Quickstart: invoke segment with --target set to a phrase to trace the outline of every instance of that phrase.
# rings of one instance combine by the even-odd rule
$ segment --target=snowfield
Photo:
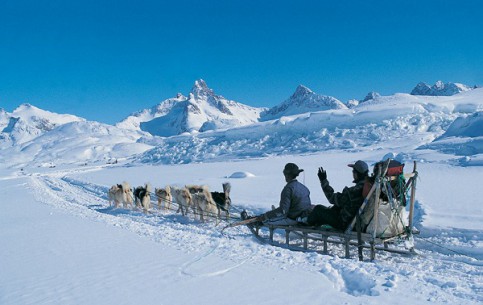
[[[66,116],[62,125],[55,116],[28,106],[19,109],[47,117],[24,116],[19,120],[2,111],[0,146],[0,205],[0,304],[240,304],[481,304],[483,300],[483,200],[479,192],[483,178],[483,129],[483,89],[476,89],[449,96],[427,97],[401,94],[369,100],[349,109],[334,109],[294,115],[234,128],[166,137],[151,136],[133,127],[126,129]],[[388,154],[404,162],[406,172],[411,172],[415,160],[418,172],[414,225],[421,233],[415,237],[416,256],[377,252],[375,261],[357,261],[356,249],[352,248],[352,259],[345,259],[342,247],[330,244],[328,256],[314,252],[298,252],[259,243],[246,227],[222,228],[229,223],[224,219],[218,226],[213,218],[204,224],[191,212],[187,217],[176,212],[176,203],[170,211],[158,210],[155,197],[150,197],[153,206],[149,214],[133,208],[114,208],[108,204],[107,191],[113,185],[127,180],[133,187],[149,183],[154,187],[206,184],[213,191],[221,191],[223,182],[230,182],[232,205],[230,222],[236,220],[244,208],[251,214],[263,213],[276,205],[285,182],[281,171],[287,162],[294,162],[305,170],[298,179],[310,188],[312,204],[327,204],[316,175],[318,166],[327,169],[329,181],[337,192],[351,183],[352,175],[348,164],[360,159],[372,165]]]
[[[358,262],[353,248],[353,259],[343,259],[343,250],[333,244],[329,255],[296,252],[258,243],[244,227],[228,228],[223,236],[220,231],[226,221],[216,226],[214,220],[203,224],[191,214],[186,218],[172,211],[158,211],[154,202],[153,212],[145,216],[142,211],[109,207],[106,194],[110,185],[125,180],[136,186],[150,181],[154,186],[195,183],[208,184],[212,190],[221,190],[221,183],[228,180],[232,185],[233,213],[245,208],[252,213],[260,213],[276,203],[284,183],[281,171],[285,162],[297,162],[307,173],[299,178],[310,188],[313,203],[326,203],[315,174],[317,166],[325,165],[332,185],[339,190],[350,181],[350,170],[345,165],[359,157],[374,162],[383,152],[356,153],[343,152],[242,161],[183,165],[130,166],[118,165],[105,166],[26,169],[22,172],[3,169],[1,181],[3,211],[0,224],[2,247],[0,252],[2,275],[0,279],[0,304],[187,304],[195,301],[201,304],[276,304],[284,302],[292,304],[314,304],[425,303],[478,304],[483,301],[483,238],[482,229],[483,213],[475,191],[483,177],[482,169],[475,167],[456,167],[440,162],[419,162],[416,226],[422,233],[416,240],[417,256],[411,257],[379,252],[374,262]],[[235,172],[250,172],[254,177],[225,178]]]

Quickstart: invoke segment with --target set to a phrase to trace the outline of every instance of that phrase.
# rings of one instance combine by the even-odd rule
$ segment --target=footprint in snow
[[[371,296],[378,296],[379,292],[375,289],[376,283],[372,276],[363,269],[358,267],[344,266],[334,266],[328,262],[321,270],[334,284],[334,288],[338,290],[354,296],[360,296],[364,295]]]

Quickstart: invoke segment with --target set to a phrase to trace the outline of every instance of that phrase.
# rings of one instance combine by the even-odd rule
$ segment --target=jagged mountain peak
[[[207,89],[208,89],[208,87],[206,83],[203,79],[199,79],[195,81],[194,87],[202,88]]]
[[[317,94],[307,87],[303,85],[299,85],[289,99],[285,100],[284,102],[265,111],[261,115],[261,120],[264,121],[276,119],[285,116],[300,114],[308,112],[313,112],[331,109],[345,109],[348,107],[334,97]]]
[[[294,93],[291,97],[292,98],[302,97],[313,93],[314,92],[307,87],[303,85],[299,85],[296,89]]]
[[[419,82],[411,92],[410,94],[413,95],[431,95],[431,86],[430,86],[424,82]]]
[[[213,90],[209,88],[203,79],[199,79],[194,83],[188,98],[180,93],[175,97],[164,101],[154,107],[140,111],[130,116],[117,124],[118,127],[126,128],[145,131],[157,136],[171,136],[187,132],[201,132],[216,129],[237,127],[257,122],[264,108],[258,108],[249,106],[227,99],[220,95],[215,94]]]
[[[200,80],[196,80],[193,87],[192,88],[191,93],[195,99],[214,95],[214,91],[208,87],[206,83],[203,79],[198,79]]]

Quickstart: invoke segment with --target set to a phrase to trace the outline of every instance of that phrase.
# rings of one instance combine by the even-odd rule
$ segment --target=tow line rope
[[[162,198],[163,200],[168,203],[169,203],[170,207],[166,208],[166,202],[165,204],[165,210],[168,210],[176,212],[179,210],[179,204],[178,203],[173,201],[174,200],[167,200],[167,198],[163,197]],[[202,215],[213,219],[218,219],[218,213],[206,212]],[[234,216],[230,214],[228,217],[229,220],[239,220],[242,218],[240,217]],[[199,216],[202,214],[195,210],[193,211],[192,209],[193,215],[197,215]],[[233,205],[230,205],[230,208],[232,208],[237,211],[240,209]],[[150,191],[150,195],[156,198],[158,198],[158,197],[155,193],[151,192]],[[177,205],[178,209],[174,208],[171,207],[172,204]],[[136,207],[135,199],[133,195],[133,202]],[[217,207],[218,209],[218,204],[215,203]],[[222,218],[221,216],[220,219]]]
[[[454,250],[447,247],[443,246],[439,244],[425,239],[421,237],[416,237],[417,239],[422,241],[428,243],[446,250],[458,255],[464,256],[473,259],[478,260],[478,259],[467,254],[457,251]]]

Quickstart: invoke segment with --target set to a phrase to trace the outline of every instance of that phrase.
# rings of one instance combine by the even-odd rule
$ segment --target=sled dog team
[[[231,204],[230,193],[231,187],[230,183],[223,183],[223,192],[210,192],[207,185],[187,185],[183,187],[169,186],[169,185],[164,188],[155,188],[154,193],[156,195],[159,209],[169,210],[173,201],[179,205],[177,213],[181,211],[183,216],[188,214],[190,207],[195,215],[200,214],[200,220],[204,222],[205,215],[214,215],[219,219],[223,211],[228,219],[229,217],[229,209]],[[125,209],[129,206],[133,207],[133,200],[135,207],[143,209],[144,213],[148,213],[151,208],[151,187],[149,183],[132,189],[128,182],[113,185],[109,190],[108,195],[109,203],[117,208],[122,204]]]

